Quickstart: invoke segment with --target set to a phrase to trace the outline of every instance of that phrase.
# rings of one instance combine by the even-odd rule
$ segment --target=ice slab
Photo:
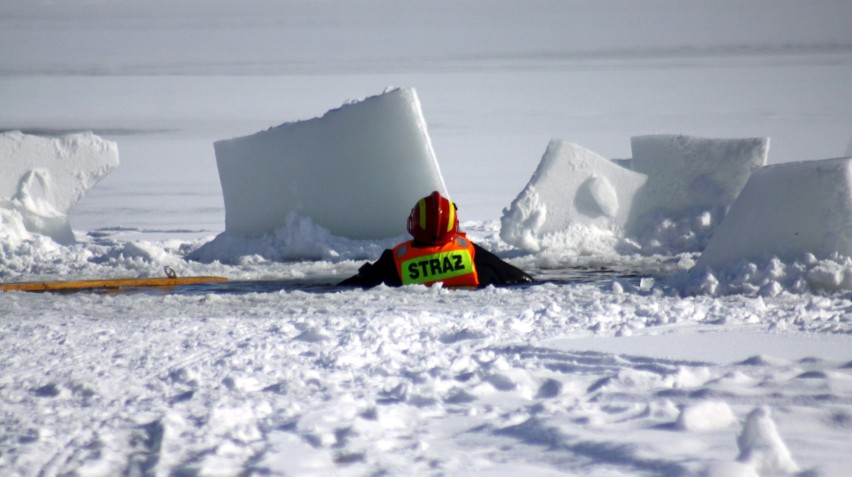
[[[530,251],[537,251],[541,248],[540,240],[544,235],[565,230],[573,223],[604,230],[621,235],[630,210],[633,197],[646,181],[646,177],[617,165],[602,156],[579,145],[560,140],[552,140],[530,181],[520,194],[504,212],[501,221],[501,238],[508,243]]]
[[[838,254],[852,257],[852,157],[780,164],[763,167],[754,173],[708,244],[695,267],[718,268],[742,259],[749,260],[775,256],[784,259],[795,259],[809,252],[820,258]]]
[[[21,239],[26,233],[35,233],[48,236],[60,244],[70,244],[75,242],[68,218],[68,212],[99,180],[117,167],[119,162],[117,144],[88,132],[48,138],[13,131],[0,134],[0,198],[0,231],[4,240]]]
[[[735,139],[701,138],[679,135],[648,135],[631,138],[633,158],[629,163],[632,169],[649,177],[646,186],[637,194],[633,216],[638,218],[650,212],[689,210],[699,208],[704,209],[729,208],[745,185],[752,172],[766,164],[769,147],[769,138],[749,138]]]
[[[662,208],[713,207],[717,206],[730,207],[746,183],[752,172],[766,164],[769,147],[769,138],[748,138],[736,139],[702,138],[680,135],[648,135],[631,138],[632,160],[630,164],[632,169],[649,177],[647,184],[641,191],[637,205],[641,205],[643,209]]]
[[[255,237],[271,234],[286,224],[289,213],[308,218],[334,235],[355,239],[375,239],[398,236],[405,233],[406,219],[413,204],[420,198],[435,190],[447,194],[415,89],[401,88],[345,105],[318,118],[284,124],[246,137],[217,141],[214,145],[226,212],[226,232],[233,235]]]
[[[681,135],[648,135],[631,138],[633,160],[627,162],[633,170],[648,176],[647,182],[634,199],[634,207],[626,225],[627,235],[641,245],[645,252],[663,253],[695,252],[703,249],[746,183],[752,172],[766,164],[769,147],[769,138],[704,138]]]

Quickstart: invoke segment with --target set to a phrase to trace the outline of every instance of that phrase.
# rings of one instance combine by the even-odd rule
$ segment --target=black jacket
[[[475,248],[474,263],[478,275],[480,286],[497,285],[505,285],[529,283],[533,281],[532,277],[526,273],[501,259],[492,253],[476,244],[472,244]],[[397,271],[392,251],[387,248],[376,262],[364,264],[357,274],[341,282],[339,286],[373,287],[383,283],[388,286],[403,286]]]

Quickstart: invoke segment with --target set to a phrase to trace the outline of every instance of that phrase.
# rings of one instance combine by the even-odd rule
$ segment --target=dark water
[[[353,287],[338,286],[341,277],[318,277],[310,279],[260,280],[239,280],[216,283],[207,283],[176,286],[169,292],[181,295],[273,293],[284,291],[299,291],[321,293],[349,290]],[[620,270],[603,268],[576,267],[578,268],[535,270],[531,273],[536,280],[531,284],[513,285],[507,288],[522,289],[545,284],[567,285],[576,284],[591,284],[608,285],[613,281],[632,285],[638,288],[643,278],[660,278],[659,274],[646,271]]]
[[[314,293],[328,293],[356,289],[352,287],[338,285],[342,278],[337,275],[332,275],[300,279],[231,280],[224,282],[199,283],[169,286],[148,286],[138,287],[66,289],[62,290],[49,290],[44,293],[64,294],[81,293],[116,294],[156,294],[193,295],[224,294],[229,295],[259,294],[298,291]],[[608,286],[614,281],[636,288],[641,288],[642,280],[647,278],[660,279],[666,275],[659,271],[620,270],[600,267],[572,267],[572,268],[532,270],[531,274],[536,281],[528,284],[505,286],[512,289],[525,289],[546,284],[564,285],[585,284]]]

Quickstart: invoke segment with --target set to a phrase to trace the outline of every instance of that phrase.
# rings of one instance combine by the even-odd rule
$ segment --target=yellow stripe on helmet
[[[448,223],[447,232],[451,232],[452,231],[455,219],[455,208],[454,204],[450,201],[449,206],[449,218]]]

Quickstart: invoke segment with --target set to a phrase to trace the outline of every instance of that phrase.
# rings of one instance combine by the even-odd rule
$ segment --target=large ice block
[[[273,233],[286,223],[288,214],[292,212],[307,218],[337,236],[359,239],[375,239],[403,235],[409,210],[417,200],[435,190],[447,194],[416,93],[413,89],[394,89],[383,94],[349,103],[318,118],[285,124],[245,137],[219,141],[214,144],[226,212],[226,233],[254,237]]]
[[[75,242],[68,218],[68,211],[102,178],[118,166],[118,148],[114,142],[105,140],[90,132],[66,135],[61,137],[43,137],[13,131],[0,134],[0,225],[4,230],[4,237],[15,231],[47,235],[60,244],[70,244]]]
[[[821,258],[837,254],[852,257],[852,157],[790,163],[767,166],[755,171],[703,252],[696,266],[721,267],[741,259],[751,260],[775,256],[785,259],[796,259],[809,252]]]

